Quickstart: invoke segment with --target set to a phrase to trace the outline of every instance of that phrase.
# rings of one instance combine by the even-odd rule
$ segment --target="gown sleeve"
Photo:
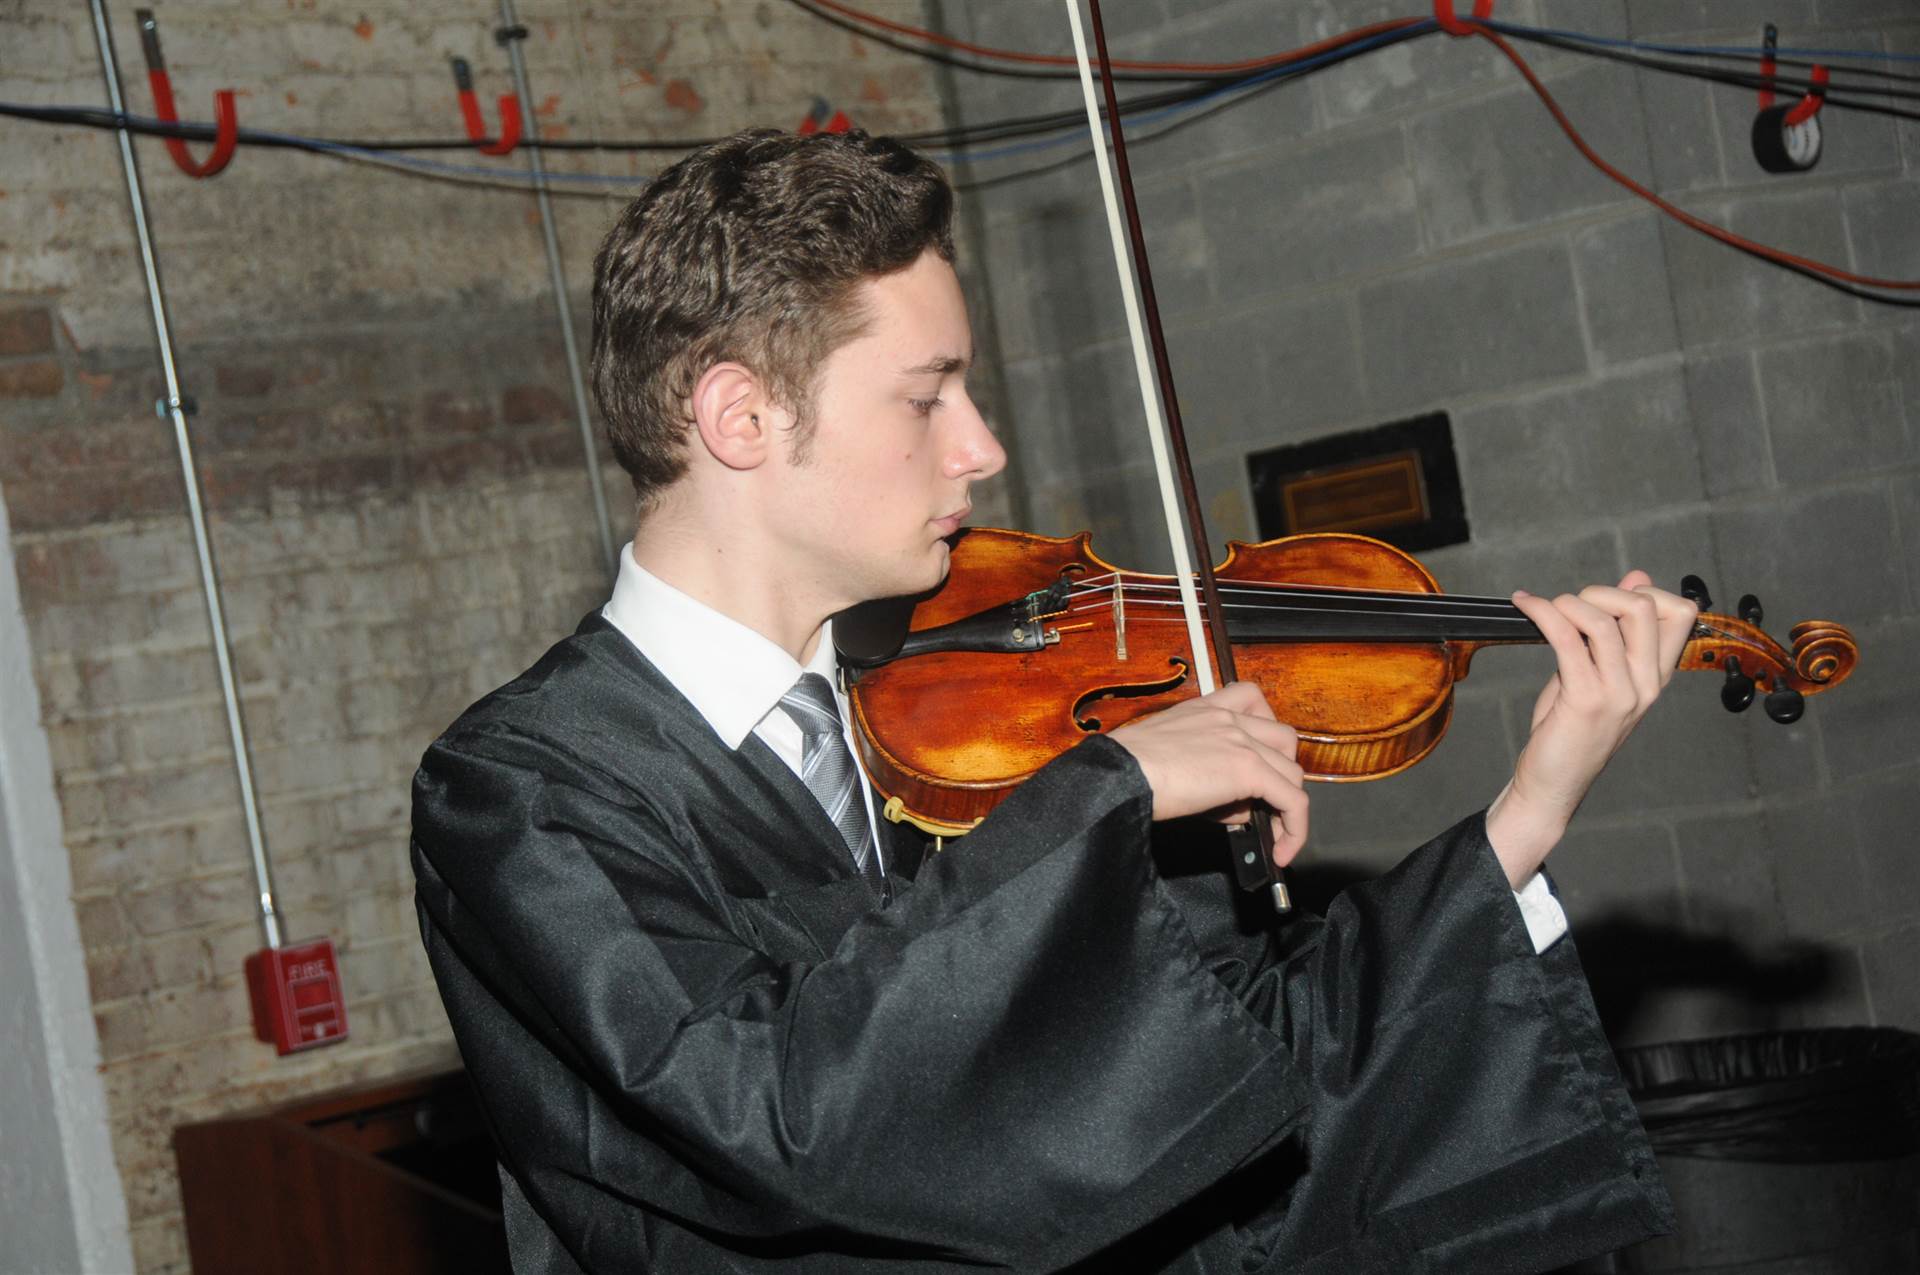
[[[1385,875],[1341,891],[1321,918],[1309,916],[1284,924],[1271,944],[1249,934],[1244,907],[1235,918],[1222,911],[1223,894],[1178,880],[1179,897],[1211,966],[1240,1000],[1285,1041],[1312,1096],[1310,1115],[1268,1161],[1243,1170],[1235,1237],[1248,1270],[1267,1258],[1273,1269],[1322,1275],[1435,1270],[1544,1272],[1672,1229],[1672,1211],[1648,1144],[1597,1018],[1571,936],[1539,952],[1476,814],[1425,844]]]
[[[769,1262],[829,1250],[874,1263],[939,1260],[1055,1269],[1103,1249],[1271,1146],[1304,1116],[1304,1092],[1283,1037],[1218,977],[1146,855],[1151,796],[1126,750],[1097,737],[1040,772],[967,839],[964,852],[936,855],[898,904],[855,923],[823,959],[775,961],[755,941],[753,919],[712,888],[682,827],[634,794],[597,782],[547,742],[499,729],[448,735],[429,752],[415,781],[415,865],[424,938],[453,1026],[516,1185],[583,1268],[705,1269],[693,1255],[716,1247]]]

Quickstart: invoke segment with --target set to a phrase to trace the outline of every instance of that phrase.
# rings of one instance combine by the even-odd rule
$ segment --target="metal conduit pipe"
[[[605,561],[611,577],[617,574],[616,542],[610,520],[563,269],[541,149],[536,145],[525,148],[533,178],[548,264],[566,356],[574,402]],[[517,18],[513,0],[500,0],[500,26],[495,36],[509,53],[516,94],[523,105],[524,136],[537,143],[541,136],[529,84],[522,45],[526,33]]]
[[[190,402],[183,396],[174,357],[168,314],[159,276],[138,166],[129,131],[123,126],[116,130],[166,387],[166,396],[155,405],[158,414],[172,421],[199,564],[202,589],[210,625],[255,876],[262,927],[268,948],[279,948],[282,944],[269,860],[262,832],[245,732],[241,716],[224,615],[186,417]],[[104,0],[90,0],[103,74],[112,111],[124,119],[125,110]]]

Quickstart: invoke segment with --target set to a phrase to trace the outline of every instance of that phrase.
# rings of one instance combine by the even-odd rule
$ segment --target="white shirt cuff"
[[[1544,952],[1567,933],[1568,924],[1565,912],[1552,891],[1544,873],[1536,871],[1514,895],[1536,954]]]

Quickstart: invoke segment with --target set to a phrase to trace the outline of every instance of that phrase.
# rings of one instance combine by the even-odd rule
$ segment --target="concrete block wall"
[[[1552,865],[1617,1040],[1636,1041],[1810,1025],[1880,1023],[1920,1029],[1920,882],[1913,853],[1920,757],[1911,701],[1920,684],[1920,320],[1749,259],[1672,222],[1586,165],[1506,59],[1485,41],[1434,36],[1362,57],[1197,116],[1128,133],[1143,217],[1188,432],[1215,540],[1254,538],[1246,453],[1444,409],[1452,417],[1472,540],[1422,556],[1446,589],[1459,592],[1560,591],[1644,565],[1667,588],[1698,572],[1727,612],[1746,591],[1763,599],[1771,633],[1816,616],[1851,625],[1864,651],[1859,672],[1789,727],[1720,710],[1716,675],[1684,674],[1599,784]],[[980,258],[971,267],[1014,447],[1015,500],[1040,532],[1094,529],[1096,549],[1125,566],[1165,571],[1168,561],[1093,164],[1085,146],[977,162],[961,176]],[[1821,165],[1801,177],[1767,176],[1748,149],[1753,94],[1520,44],[1586,139],[1617,167],[1692,212],[1749,237],[1867,274],[1920,279],[1920,124],[1829,110]],[[1316,872],[1329,879],[1377,869],[1446,824],[1485,805],[1506,781],[1550,664],[1540,650],[1488,651],[1460,688],[1453,729],[1432,758],[1395,780],[1316,788]],[[1222,61],[1278,51],[1419,8],[1375,2],[1142,1],[1105,6],[1116,55]],[[1501,19],[1617,37],[1756,46],[1762,17],[1733,4],[1524,0],[1499,6]],[[1809,0],[1767,12],[1789,46],[1920,52],[1920,17],[1910,4]],[[1060,4],[938,4],[943,26],[987,45],[1068,53],[1072,43]],[[1004,81],[950,74],[958,119],[1079,108],[1073,82]]]
[[[219,178],[190,182],[152,141],[139,144],[192,422],[285,937],[332,936],[341,954],[351,1040],[284,1060],[252,1038],[241,961],[262,943],[239,799],[171,428],[152,411],[162,384],[113,137],[13,122],[0,134],[0,476],[62,828],[58,842],[14,851],[68,857],[113,1146],[138,1270],[180,1272],[188,1265],[170,1138],[176,1124],[456,1061],[417,938],[406,855],[408,783],[421,750],[468,702],[521,669],[604,597],[607,583],[532,199],[527,193],[408,178],[312,156],[244,148]],[[583,5],[522,3],[535,114],[549,137],[715,136],[749,124],[796,125],[819,95],[880,132],[937,127],[943,106],[924,66],[787,8],[691,0]],[[174,0],[156,8],[182,112],[204,119],[215,87],[236,87],[243,124],[340,138],[460,135],[447,57],[471,60],[489,121],[511,83],[489,0],[252,6],[219,0]],[[0,101],[97,105],[104,97],[86,6],[0,6],[13,55],[0,70]],[[562,246],[581,338],[592,253],[622,196],[558,200]],[[112,14],[130,110],[150,111],[130,4]],[[646,175],[665,162],[657,154],[552,156],[555,171]],[[608,467],[617,538],[631,531],[626,479]],[[441,161],[523,172],[524,159],[439,153]],[[871,6],[918,23],[918,3]]]

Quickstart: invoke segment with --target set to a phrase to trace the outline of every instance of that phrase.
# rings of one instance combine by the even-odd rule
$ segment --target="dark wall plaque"
[[[1349,531],[1369,535],[1413,552],[1465,541],[1469,535],[1448,416],[1434,412],[1421,417],[1249,454],[1248,467],[1261,540],[1314,531]]]

